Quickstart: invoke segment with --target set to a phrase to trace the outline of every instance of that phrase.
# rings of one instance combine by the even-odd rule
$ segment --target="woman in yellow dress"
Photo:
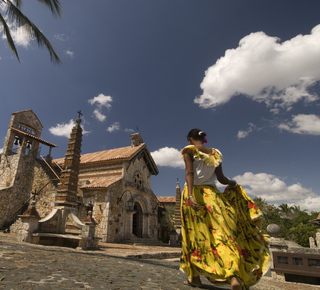
[[[203,146],[207,142],[205,133],[198,129],[192,129],[188,135],[188,145],[180,152],[185,162],[186,174],[186,184],[181,197],[182,239],[182,249],[180,265],[180,270],[187,274],[188,280],[183,283],[195,287],[203,287],[200,276],[205,276],[208,280],[217,285],[224,283],[230,284],[232,290],[250,289],[248,287],[257,283],[270,266],[270,258],[267,240],[268,236],[260,229],[262,213],[240,185],[224,176],[222,169],[222,155],[219,150]],[[227,185],[223,194],[214,186],[216,177],[220,183]]]

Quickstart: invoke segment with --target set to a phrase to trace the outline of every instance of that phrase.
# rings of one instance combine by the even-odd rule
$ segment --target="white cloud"
[[[184,168],[184,161],[182,160],[180,151],[174,148],[170,147],[165,147],[150,153],[158,166],[164,166],[176,168]]]
[[[114,122],[112,125],[107,128],[107,131],[111,133],[112,132],[120,130],[120,123],[118,122]]]
[[[65,51],[64,53],[71,58],[75,57],[74,56],[74,52],[73,52],[69,50]]]
[[[88,100],[88,102],[92,105],[97,105],[97,109],[95,109],[93,113],[94,113],[95,118],[101,122],[105,120],[106,119],[106,115],[102,114],[102,108],[105,107],[108,109],[112,108],[111,107],[111,103],[113,100],[111,96],[106,96],[102,94],[99,94],[99,95],[93,98]]]
[[[237,136],[238,140],[244,138],[246,138],[252,131],[257,129],[255,125],[253,123],[249,123],[249,126],[247,130],[239,130],[237,134]]]
[[[320,117],[313,114],[308,115],[302,114],[298,114],[300,115],[295,115],[292,117],[292,121],[290,121],[283,123],[278,126],[279,128],[280,129],[289,131],[293,133],[302,134],[316,135],[320,135]]]
[[[279,205],[283,203],[287,203],[290,205],[299,205],[303,209],[311,210],[315,210],[316,207],[318,212],[319,210],[319,204],[316,206],[312,203],[319,201],[320,197],[315,194],[311,189],[305,188],[299,183],[294,184],[289,186],[283,181],[279,178],[273,175],[265,173],[260,173],[256,174],[249,172],[247,172],[242,175],[235,176],[233,179],[237,181],[246,191],[249,196],[254,197],[260,197],[267,201],[267,202]]]
[[[50,127],[49,130],[50,133],[56,136],[63,136],[69,138],[72,129],[75,125],[76,124],[74,120],[72,119],[67,123],[58,124],[54,127]]]
[[[102,114],[98,109],[95,109],[93,112],[94,115],[96,119],[97,119],[102,122],[106,119],[106,115]]]
[[[99,94],[99,95],[93,98],[88,100],[88,101],[91,105],[96,104],[100,107],[106,106],[105,107],[109,108],[111,107],[112,97],[110,96],[106,96],[102,94]]]
[[[64,42],[68,40],[69,39],[66,35],[65,37],[65,34],[55,34],[54,37],[56,40]]]
[[[0,148],[0,155],[3,151],[3,148]]]
[[[14,42],[16,46],[28,47],[34,39],[28,31],[25,25],[18,27],[16,25],[11,22],[7,21],[8,27],[9,25],[11,35]],[[6,39],[6,37],[4,33],[2,36],[3,39]]]
[[[67,123],[58,124],[54,127],[50,127],[49,130],[50,133],[56,136],[61,136],[69,138],[73,127],[76,125],[76,122],[72,119]],[[81,126],[83,130],[81,134],[85,134],[89,133],[88,131],[84,130],[83,126]]]
[[[242,94],[258,102],[264,102],[276,112],[281,108],[286,110],[291,109],[291,105],[303,99],[307,102],[311,102],[319,99],[317,95],[308,92],[308,88],[320,80],[320,24],[312,29],[311,34],[307,35],[299,35],[287,41],[280,43],[278,38],[268,36],[263,32],[252,33],[241,39],[237,48],[227,50],[224,56],[217,60],[217,62],[206,71],[205,76],[201,84],[203,94],[194,100],[200,107],[205,108],[215,107],[227,102],[235,95]]]
[[[306,209],[311,212],[312,211],[319,212],[320,197],[318,196],[316,197],[308,197],[305,199],[300,200],[299,202],[295,204],[295,205],[300,206],[301,209]],[[294,205],[288,202],[289,207],[290,206]]]

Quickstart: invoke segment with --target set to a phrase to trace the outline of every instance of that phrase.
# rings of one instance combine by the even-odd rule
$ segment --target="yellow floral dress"
[[[194,277],[200,275],[206,276],[210,282],[217,284],[230,283],[231,277],[236,276],[245,290],[257,283],[270,266],[270,258],[268,246],[268,236],[260,229],[262,213],[240,185],[231,189],[227,187],[223,194],[213,185],[202,184],[193,186],[193,195],[200,206],[200,210],[196,212],[191,207],[187,187],[184,188],[181,199],[181,211],[182,225],[181,229],[182,239],[182,248],[180,264],[180,270],[186,274],[190,280]],[[199,151],[196,147],[189,145],[181,151],[182,155],[188,150],[192,150],[194,159],[215,168],[222,162],[222,154],[217,149],[212,149],[212,154],[206,154]]]

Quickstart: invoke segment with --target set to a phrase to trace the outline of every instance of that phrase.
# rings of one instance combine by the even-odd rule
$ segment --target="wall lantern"
[[[117,200],[117,204],[118,204],[121,202],[123,195],[127,192],[129,192],[131,196],[129,200],[127,202],[127,209],[128,211],[132,211],[134,210],[134,206],[135,202],[132,195],[131,191],[127,190],[125,190]]]
[[[133,196],[131,196],[127,203],[128,208],[126,208],[130,211],[133,211],[134,209],[134,205],[135,203],[132,197]]]

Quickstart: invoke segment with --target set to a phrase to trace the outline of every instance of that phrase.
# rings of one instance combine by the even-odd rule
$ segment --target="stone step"
[[[137,245],[146,246],[158,246],[165,247],[170,245],[165,243],[164,243],[161,241],[153,239],[143,238],[135,238],[133,239],[127,239],[122,242],[122,243],[127,244]]]

